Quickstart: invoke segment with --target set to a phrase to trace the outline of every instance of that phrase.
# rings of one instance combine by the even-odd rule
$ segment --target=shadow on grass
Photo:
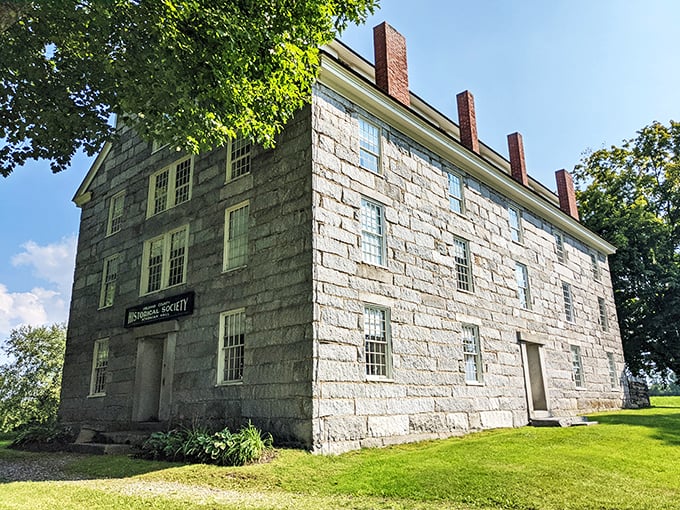
[[[680,408],[677,406],[654,406],[650,409],[630,412],[621,412],[609,414],[598,414],[595,419],[599,422],[605,424],[645,427],[653,429],[655,433],[654,438],[673,446],[680,446]],[[678,413],[670,413],[665,409],[678,409]],[[665,410],[657,413],[655,409]]]

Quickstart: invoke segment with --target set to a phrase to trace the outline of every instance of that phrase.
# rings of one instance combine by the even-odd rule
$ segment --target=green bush
[[[68,427],[64,427],[56,421],[45,423],[33,423],[22,426],[17,429],[14,439],[10,445],[12,448],[25,449],[37,449],[42,450],[59,449],[63,446],[72,442],[74,438],[73,430]]]
[[[249,422],[247,426],[242,427],[238,432],[232,433],[228,428],[212,433],[208,429],[197,427],[178,429],[173,429],[167,432],[155,432],[147,440],[142,447],[142,457],[158,460],[181,461],[193,463],[204,463],[228,466],[240,466],[259,461],[271,451],[273,441],[270,434],[263,435],[260,431]]]

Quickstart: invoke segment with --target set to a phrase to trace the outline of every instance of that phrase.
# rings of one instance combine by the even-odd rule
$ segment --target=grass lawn
[[[266,464],[236,468],[158,463],[112,456],[83,457],[69,466],[70,471],[85,475],[89,480],[73,482],[42,482],[0,483],[0,508],[145,508],[308,509],[331,508],[376,509],[463,509],[486,508],[532,509],[680,509],[680,397],[654,397],[652,409],[604,413],[593,416],[600,424],[592,427],[503,429],[472,434],[459,438],[354,452],[334,457],[315,456],[298,450],[278,450],[276,460]],[[43,454],[10,451],[0,445],[0,460],[31,461]]]

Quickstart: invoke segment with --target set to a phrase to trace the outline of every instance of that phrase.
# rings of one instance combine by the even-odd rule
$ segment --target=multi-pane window
[[[241,381],[243,376],[245,334],[245,309],[241,309],[222,313],[220,316],[220,321],[218,363],[218,384],[237,381]]]
[[[251,145],[250,141],[241,137],[231,140],[228,151],[227,168],[227,181],[235,179],[250,172],[251,164]]]
[[[518,295],[521,307],[527,309],[531,309],[531,299],[527,269],[526,265],[516,262],[515,271]]]
[[[607,355],[609,371],[609,375],[610,383],[612,389],[618,389],[619,384],[618,380],[618,376],[614,357],[614,353],[608,352]]]
[[[577,387],[584,387],[584,378],[582,362],[581,354],[581,350],[579,346],[575,345],[571,345],[570,348],[571,348],[572,366],[574,380]]]
[[[380,173],[380,129],[375,125],[363,119],[359,119],[360,145],[360,166],[376,173]]]
[[[608,331],[609,328],[608,323],[608,319],[606,305],[604,297],[597,297],[598,301],[599,321],[600,326],[603,331]]]
[[[108,307],[113,305],[116,291],[116,285],[118,276],[119,258],[118,254],[104,259],[100,301],[100,308]]]
[[[472,274],[469,250],[469,244],[467,240],[455,238],[453,247],[455,268],[456,273],[457,289],[464,291],[472,291]]]
[[[361,200],[361,245],[363,261],[371,264],[384,265],[385,261],[385,250],[384,207],[380,204],[364,199]]]
[[[473,325],[462,325],[463,352],[464,354],[465,378],[466,382],[471,382],[482,383],[482,361],[478,327]]]
[[[108,339],[101,339],[96,341],[94,345],[92,368],[90,386],[90,395],[92,396],[105,394],[106,375],[107,371],[109,355],[109,343]]]
[[[464,213],[464,206],[463,183],[461,176],[455,173],[448,172],[448,192],[450,209],[455,212],[460,213]]]
[[[152,216],[187,201],[191,198],[193,167],[193,158],[189,156],[182,159],[168,166],[153,174],[150,178],[147,216]]]
[[[107,228],[107,235],[111,235],[120,231],[122,227],[124,207],[125,192],[121,192],[111,197],[109,205],[109,210]]]
[[[521,243],[523,239],[523,235],[521,221],[521,213],[516,207],[508,206],[508,216],[510,229],[511,239],[516,242]]]
[[[601,273],[597,254],[592,252],[590,253],[591,263],[591,268],[594,280],[599,281],[601,277]]]
[[[146,294],[184,283],[186,279],[187,251],[188,241],[188,225],[147,241],[144,246],[141,294]]]
[[[557,258],[559,263],[565,263],[567,258],[565,247],[563,234],[558,231],[554,231],[555,247]]]
[[[565,319],[569,322],[574,322],[575,318],[574,312],[574,308],[572,292],[571,284],[562,281],[562,287],[564,307]]]
[[[389,326],[389,310],[371,306],[365,306],[364,311],[365,360],[366,372],[367,376],[390,377],[391,373],[391,352]]]
[[[225,240],[223,268],[225,271],[244,266],[247,264],[248,246],[249,202],[245,202],[226,210],[225,215]]]

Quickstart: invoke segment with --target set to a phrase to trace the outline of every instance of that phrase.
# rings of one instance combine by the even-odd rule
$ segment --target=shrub
[[[249,422],[247,426],[242,427],[238,432],[232,433],[228,428],[212,433],[207,429],[195,426],[189,429],[174,429],[167,432],[155,432],[147,440],[142,447],[141,457],[174,461],[178,460],[193,463],[207,463],[228,466],[240,466],[259,461],[271,451],[273,441],[270,434],[263,435],[260,431]]]
[[[43,450],[58,450],[62,448],[73,441],[74,437],[73,431],[68,427],[64,427],[56,421],[45,423],[31,423],[18,428],[10,447],[18,449]]]

